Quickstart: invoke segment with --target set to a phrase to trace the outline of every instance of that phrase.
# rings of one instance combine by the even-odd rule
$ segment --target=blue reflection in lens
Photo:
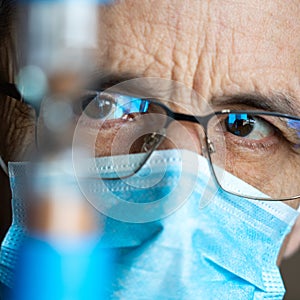
[[[114,118],[120,118],[125,115],[129,114],[140,113],[146,113],[148,110],[149,106],[149,102],[150,101],[139,98],[129,97],[131,96],[118,95],[116,101],[116,108],[114,114]]]
[[[293,129],[296,130],[297,136],[300,137],[300,121],[296,120],[288,120],[287,123],[288,126]]]
[[[255,122],[252,116],[245,113],[237,114],[239,113],[235,114],[229,114],[225,123],[226,123],[226,127],[229,132],[237,136],[244,137],[248,136],[252,131],[255,124]]]
[[[228,119],[229,124],[232,125],[238,120],[247,120],[247,114],[229,114]]]

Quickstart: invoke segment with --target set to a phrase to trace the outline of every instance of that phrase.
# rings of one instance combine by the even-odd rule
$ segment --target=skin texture
[[[253,109],[253,106],[235,103],[229,106],[222,103],[222,99],[244,93],[259,93],[268,97],[275,94],[289,94],[294,113],[299,111],[300,106],[299,71],[300,73],[299,46],[299,5],[298,1],[258,1],[171,1],[148,1],[142,8],[137,6],[134,1],[126,1],[114,7],[106,8],[100,16],[103,33],[101,37],[102,46],[99,56],[100,68],[118,74],[127,73],[142,74],[146,76],[157,76],[182,82],[195,90],[214,107]],[[236,157],[237,151],[228,154],[228,170],[233,171],[238,169],[236,164],[253,165],[253,169],[271,169],[270,177],[255,179],[249,182],[266,192],[279,191],[281,187],[289,184],[290,176],[286,176],[286,182],[280,182],[276,175],[283,169],[291,169],[290,166],[299,164],[297,156],[289,153],[285,144],[276,137],[271,137],[262,145],[243,145],[243,152]],[[265,161],[271,152],[275,161],[282,161],[281,170],[272,167],[270,162],[264,167],[252,153],[254,148],[260,152]],[[189,97],[182,99],[182,104],[191,105],[196,109],[201,106],[200,102],[189,103]],[[238,142],[232,138],[227,146],[231,150]],[[272,182],[266,189],[261,182]],[[288,203],[294,207],[298,207],[298,201]],[[283,109],[283,104],[278,101],[279,109]],[[238,163],[230,163],[235,159]],[[241,178],[246,179],[245,175]]]
[[[103,8],[99,12],[100,33],[99,38],[99,49],[95,63],[100,71],[115,74],[130,74],[137,76],[159,77],[179,81],[189,88],[193,89],[214,108],[237,108],[252,109],[254,106],[234,101],[228,106],[227,99],[231,99],[241,94],[260,94],[267,98],[282,94],[291,101],[287,103],[279,97],[272,102],[278,106],[278,110],[289,108],[298,116],[300,111],[300,46],[300,4],[298,0],[231,1],[227,0],[209,1],[176,1],[155,0],[149,1],[120,1],[115,5]],[[23,160],[34,146],[34,131],[33,112],[23,104],[10,100],[0,107],[1,133],[1,142],[0,152],[5,161],[14,160]],[[203,104],[187,97],[182,99],[182,105],[192,106],[196,111]],[[195,143],[199,143],[193,126],[189,124],[187,128],[195,139]],[[282,162],[288,166],[293,164],[295,157],[289,156]],[[264,105],[264,97],[252,100],[258,105]],[[283,185],[276,179],[269,191]],[[298,207],[298,200],[286,203],[294,208]],[[245,163],[247,153],[242,153],[240,159]],[[227,169],[236,169],[234,165],[229,165]],[[279,170],[273,170],[274,174]]]

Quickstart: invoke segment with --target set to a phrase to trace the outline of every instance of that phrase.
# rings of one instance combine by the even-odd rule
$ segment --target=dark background
[[[284,298],[286,300],[300,300],[300,250],[295,255],[282,263],[281,270],[283,278],[286,288],[287,292]],[[10,207],[10,190],[7,188],[8,178],[0,167],[0,225],[0,239],[2,240],[7,230],[10,225],[11,219],[11,215],[10,210],[7,209]]]
[[[286,294],[284,298],[286,300],[299,300],[300,298],[300,251],[298,251],[294,256],[286,260],[282,263],[281,270],[286,289]]]

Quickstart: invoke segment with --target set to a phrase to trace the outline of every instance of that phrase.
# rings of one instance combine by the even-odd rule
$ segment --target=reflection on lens
[[[237,193],[234,187],[230,187],[228,175],[223,177],[219,176],[220,170],[225,170],[245,182],[254,187],[257,191],[253,190],[249,195],[249,189],[247,185],[241,186],[238,194],[242,196],[257,199],[288,199],[300,195],[300,186],[296,184],[300,178],[300,140],[299,136],[300,121],[267,114],[232,113],[228,114],[221,113],[212,118],[208,125],[208,137],[212,142],[216,150],[210,155],[216,177],[222,188],[229,192]],[[225,144],[220,140],[224,135]],[[267,198],[262,193],[268,195]]]
[[[244,137],[250,134],[255,124],[255,120],[250,116],[247,115],[249,114],[229,114],[225,121],[226,127],[227,130],[235,135]]]
[[[91,138],[96,136],[95,141],[94,149],[96,157],[117,157],[121,155],[132,154],[139,154],[139,162],[134,164],[131,168],[127,167],[127,172],[123,172],[116,174],[115,170],[110,174],[106,175],[110,178],[116,178],[129,176],[135,173],[145,162],[153,150],[157,147],[164,137],[163,131],[167,123],[167,114],[163,107],[153,101],[119,94],[110,94],[106,92],[102,92],[87,99],[88,103],[84,102],[84,116],[81,117],[81,136],[91,136]]]

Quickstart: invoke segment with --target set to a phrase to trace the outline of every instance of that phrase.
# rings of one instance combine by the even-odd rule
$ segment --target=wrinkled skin
[[[288,95],[294,113],[300,115],[300,4],[299,0],[203,1],[196,0],[184,1],[172,1],[158,0],[148,1],[128,0],[102,9],[99,14],[101,30],[99,38],[99,50],[96,63],[98,68],[114,74],[130,74],[134,76],[145,76],[158,77],[178,81],[195,90],[215,108],[229,107],[221,101],[239,94],[252,93],[259,93],[267,97],[276,93]],[[33,112],[22,104],[11,101],[0,107],[1,125],[1,140],[5,140],[0,149],[4,161],[24,159],[34,146],[33,138],[34,134]],[[297,241],[292,239],[288,245],[288,254],[292,253]],[[202,103],[189,103],[189,98],[184,98],[181,103],[196,107]],[[286,202],[294,208],[298,208],[298,200]],[[268,189],[276,189],[279,183],[275,181],[275,185]],[[287,160],[286,164],[291,164],[293,160]],[[284,104],[278,100],[279,106]],[[241,107],[251,109],[251,106]]]

